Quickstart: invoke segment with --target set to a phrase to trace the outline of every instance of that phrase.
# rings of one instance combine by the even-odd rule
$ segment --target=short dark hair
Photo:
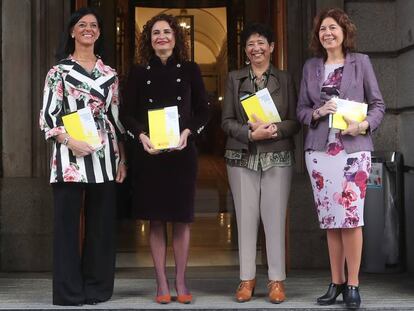
[[[100,32],[100,36],[96,41],[94,45],[94,53],[104,59],[104,47],[103,28],[103,23],[102,19],[96,10],[88,7],[84,7],[79,9],[71,15],[69,21],[65,30],[62,35],[60,43],[57,52],[55,56],[57,61],[59,61],[67,57],[74,52],[75,46],[75,41],[71,35],[73,28],[80,19],[84,16],[88,15],[92,15],[96,18]]]
[[[319,30],[322,23],[324,19],[329,17],[335,20],[342,29],[343,30],[344,38],[342,45],[343,53],[345,54],[352,51],[356,50],[356,27],[347,14],[342,10],[338,8],[331,8],[321,11],[314,19],[314,23],[312,31],[311,36],[309,47],[315,56],[327,58],[327,52],[323,47],[319,39]]]
[[[266,38],[269,44],[270,44],[275,41],[274,37],[274,33],[267,25],[260,23],[254,22],[256,23],[251,23],[247,25],[246,26],[243,30],[241,34],[241,46],[245,47],[247,41],[251,35],[256,34],[257,34]]]
[[[173,49],[173,55],[177,61],[181,62],[189,59],[189,55],[188,52],[189,50],[187,41],[185,40],[185,36],[183,31],[175,17],[171,15],[162,13],[155,16],[148,20],[144,26],[140,37],[138,43],[138,63],[145,65],[148,64],[149,60],[155,55],[155,51],[152,47],[151,40],[151,32],[153,27],[156,22],[160,21],[164,21],[168,23],[174,33],[175,41],[175,45]]]

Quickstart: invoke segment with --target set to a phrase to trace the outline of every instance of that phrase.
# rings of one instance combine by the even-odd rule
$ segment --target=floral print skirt
[[[343,146],[340,133],[336,130],[331,130],[329,136],[326,151],[317,151],[309,150],[305,152],[305,159],[312,186],[316,208],[321,229],[348,228],[354,228],[364,225],[363,213],[367,182],[371,168],[371,153],[368,151],[363,151],[350,154],[347,154]]]

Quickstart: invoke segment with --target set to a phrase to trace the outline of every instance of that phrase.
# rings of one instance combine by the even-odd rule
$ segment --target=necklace
[[[92,58],[78,58],[74,56],[72,56],[75,61],[82,62],[88,62],[86,63],[96,62],[97,58],[95,56]]]

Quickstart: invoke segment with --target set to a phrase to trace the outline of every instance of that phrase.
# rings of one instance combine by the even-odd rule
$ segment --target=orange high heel
[[[189,304],[191,303],[193,298],[192,295],[193,294],[183,294],[181,295],[177,294],[177,302],[184,304]]]
[[[165,294],[167,295],[157,295],[155,299],[156,302],[160,304],[167,304],[171,302],[171,295],[169,294]]]

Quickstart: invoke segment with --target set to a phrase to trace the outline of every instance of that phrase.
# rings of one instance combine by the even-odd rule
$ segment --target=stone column
[[[25,1],[3,0],[2,4],[2,107],[2,160],[3,174],[0,180],[0,270],[5,271],[39,271],[50,270],[52,249],[52,216],[50,187],[48,183],[48,147],[38,128],[38,117],[41,104],[42,90],[46,72],[54,62],[53,55],[61,32],[70,10],[69,2],[64,0],[41,0]]]

